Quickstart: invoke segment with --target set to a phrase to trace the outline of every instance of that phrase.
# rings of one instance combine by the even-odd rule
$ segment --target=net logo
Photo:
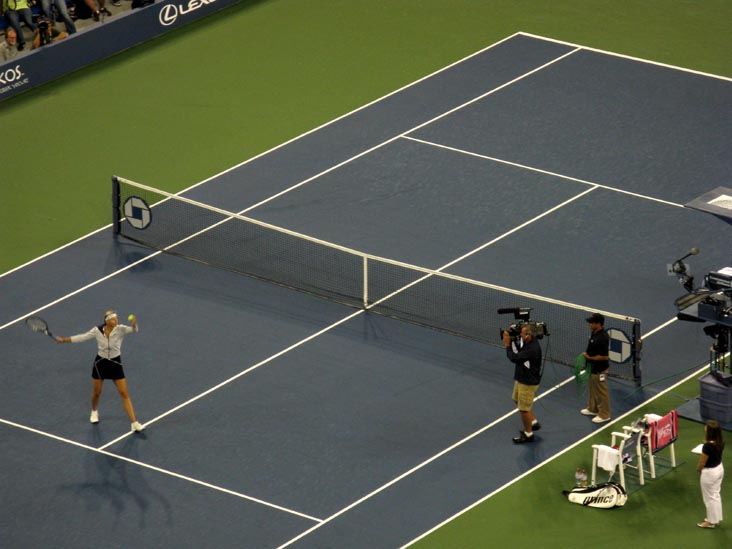
[[[612,361],[618,363],[623,363],[628,361],[632,355],[632,347],[631,340],[624,331],[616,328],[612,328],[607,330],[610,339],[609,358]]]
[[[145,200],[137,196],[130,196],[125,202],[123,206],[124,215],[128,223],[134,228],[140,230],[146,229],[150,224],[152,220],[152,213],[149,206]]]
[[[189,0],[187,4],[168,4],[162,7],[159,13],[159,22],[164,26],[169,26],[175,23],[179,16],[183,16],[200,8],[206,5],[214,3],[217,0]]]

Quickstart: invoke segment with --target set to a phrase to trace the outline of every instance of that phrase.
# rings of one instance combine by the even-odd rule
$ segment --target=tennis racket
[[[55,340],[54,336],[52,334],[49,330],[47,322],[41,318],[37,316],[31,316],[26,319],[25,323],[31,330],[35,332],[44,334],[51,338]]]

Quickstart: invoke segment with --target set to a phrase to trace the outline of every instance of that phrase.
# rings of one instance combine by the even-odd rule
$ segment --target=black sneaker
[[[532,433],[541,429],[541,425],[537,420],[537,422],[532,424]]]
[[[520,435],[519,436],[512,439],[514,443],[524,443],[533,442],[534,438],[533,434],[529,436],[526,435],[524,431],[520,431]]]
[[[109,11],[106,7],[102,7],[99,11],[103,14],[108,16],[112,16],[112,12]]]
[[[111,1],[112,5],[116,6],[120,6],[121,4],[121,0],[113,0]]]
[[[99,22],[100,20],[100,13],[99,11],[95,11],[94,13],[93,11],[93,17],[94,21]]]

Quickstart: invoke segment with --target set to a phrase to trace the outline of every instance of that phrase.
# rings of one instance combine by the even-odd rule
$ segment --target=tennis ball
[[[135,320],[135,315],[131,314],[128,317],[128,321],[131,322]]]

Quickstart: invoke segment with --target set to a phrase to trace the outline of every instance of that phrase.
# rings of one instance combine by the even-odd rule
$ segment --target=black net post
[[[113,234],[117,236],[120,232],[120,224],[121,220],[120,209],[120,185],[117,176],[112,176],[112,189],[113,217],[112,221],[113,225]]]
[[[633,333],[632,337],[633,347],[633,378],[636,385],[640,386],[642,377],[641,370],[642,341],[641,334],[641,326],[639,320],[635,320],[633,324]]]

